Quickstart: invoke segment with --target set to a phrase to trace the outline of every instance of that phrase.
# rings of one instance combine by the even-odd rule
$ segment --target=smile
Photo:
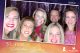
[[[25,34],[29,34],[29,32],[24,32]]]
[[[8,24],[7,27],[13,28],[14,26],[14,24]]]

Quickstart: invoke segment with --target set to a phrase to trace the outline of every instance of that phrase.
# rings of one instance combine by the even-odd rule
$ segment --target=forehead
[[[58,26],[54,26],[50,28],[50,32],[51,30],[54,34],[54,32],[59,32],[60,30]]]
[[[18,12],[14,10],[13,10],[9,12],[9,15],[18,15]]]
[[[29,25],[34,25],[34,23],[30,20],[26,20],[22,23],[24,24]]]
[[[66,11],[66,15],[74,15],[76,14],[72,11],[68,11],[67,13]]]
[[[36,15],[43,15],[45,13],[42,11],[38,11],[37,10]]]
[[[51,14],[59,14],[59,11],[55,10],[53,10],[52,9]]]

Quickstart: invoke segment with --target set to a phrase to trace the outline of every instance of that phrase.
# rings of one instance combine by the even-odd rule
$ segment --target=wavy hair
[[[16,28],[13,31],[10,31],[8,34],[5,34],[5,30],[4,30],[4,27],[3,27],[3,36],[2,36],[2,39],[6,39],[6,40],[13,40],[16,39],[17,36],[17,34],[19,31],[18,32],[19,24],[17,24]],[[19,23],[20,22],[20,16],[19,16],[19,12],[18,9],[16,7],[7,7],[7,8],[6,7],[4,12],[4,21],[5,21],[6,17],[11,11],[15,11],[18,12],[18,20],[17,20],[17,23]],[[4,25],[3,26],[4,26]]]

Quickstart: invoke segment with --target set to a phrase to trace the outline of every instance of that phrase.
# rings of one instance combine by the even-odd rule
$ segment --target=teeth
[[[12,25],[7,25],[10,26],[14,26]]]
[[[24,32],[27,34],[28,34],[28,32]]]

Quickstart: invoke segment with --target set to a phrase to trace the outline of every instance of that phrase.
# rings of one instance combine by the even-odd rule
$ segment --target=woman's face
[[[51,28],[49,34],[49,38],[48,36],[49,40],[48,38],[49,42],[54,43],[59,43],[60,41],[60,35],[61,37],[60,29],[56,26],[55,26]]]
[[[33,31],[34,25],[32,21],[27,20],[23,22],[21,29],[21,34],[25,37],[26,37],[30,36]]]
[[[74,26],[76,22],[76,16],[74,12],[70,11],[66,12],[66,17],[65,21],[68,26]]]
[[[36,26],[39,26],[43,24],[44,22],[44,13],[40,11],[37,11],[35,15],[35,22]]]
[[[13,10],[14,11],[9,12],[9,14],[5,16],[4,21],[4,29],[9,32],[13,30],[17,27],[19,16],[18,12]]]
[[[57,10],[52,10],[50,14],[50,20],[54,23],[58,22],[59,18],[60,20],[59,13]]]

